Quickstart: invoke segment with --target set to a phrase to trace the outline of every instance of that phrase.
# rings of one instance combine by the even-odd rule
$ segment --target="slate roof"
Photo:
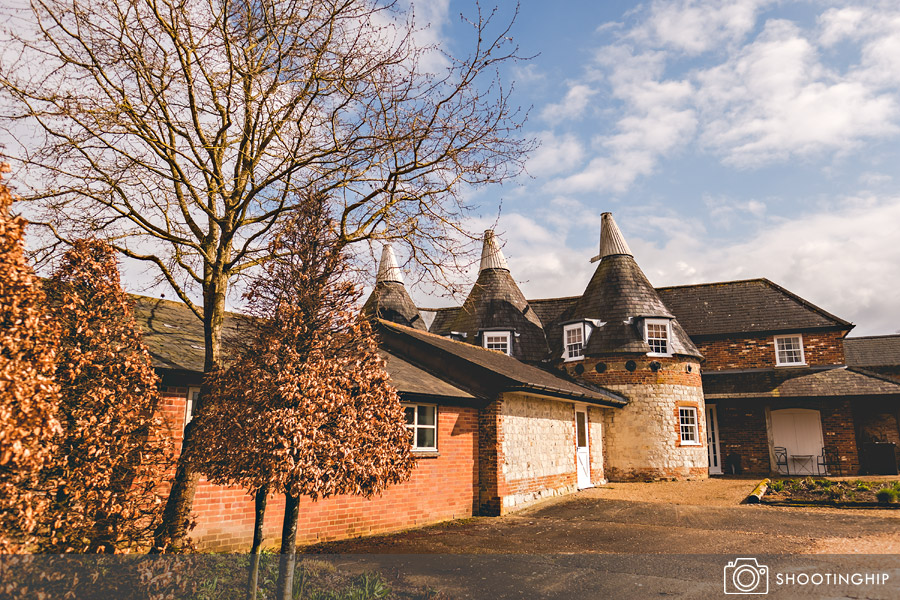
[[[584,293],[562,317],[561,322],[589,319],[598,319],[606,324],[594,329],[584,349],[586,356],[614,353],[645,353],[650,351],[650,347],[644,340],[638,317],[644,317],[673,319],[675,315],[667,308],[631,255],[616,254],[602,258]],[[670,344],[672,353],[699,357],[700,353],[677,321],[671,321],[672,338]],[[553,356],[562,356],[562,327],[557,323],[547,335],[553,340]]]
[[[408,326],[423,330],[427,329],[425,323],[402,282],[392,281],[378,281],[362,309],[363,314],[370,318],[390,320]]]
[[[144,342],[150,353],[153,367],[158,368],[202,373],[204,369],[205,355],[205,346],[202,322],[182,302],[132,295],[136,322],[142,329]],[[224,337],[237,335],[241,316],[229,313],[225,316]]]
[[[402,394],[425,396],[436,400],[445,399],[455,399],[474,400],[475,396],[447,382],[416,366],[399,356],[382,349],[378,352],[387,364],[387,370],[390,375],[392,385]]]
[[[379,319],[377,328],[381,338],[382,347],[429,372],[453,379],[454,384],[487,400],[495,398],[499,393],[517,391],[613,407],[623,406],[628,402],[624,396],[597,386],[577,382],[562,372],[553,372],[529,365],[504,354]]]
[[[844,339],[845,360],[849,366],[868,367],[900,366],[900,335],[886,335],[882,336],[849,337]]]
[[[659,295],[691,336],[710,336],[733,333],[800,331],[807,329],[851,329],[853,324],[837,317],[764,278],[745,280],[658,288]]]
[[[554,298],[545,299],[529,300],[529,303],[540,319],[546,326],[553,323],[557,323],[561,321],[564,314],[573,307],[579,298],[579,296],[574,296],[570,297]]]
[[[738,372],[704,372],[702,376],[704,395],[707,400],[743,398],[790,398],[813,397],[879,396],[890,395],[900,397],[900,383],[854,367],[839,367],[826,369],[766,369]]]
[[[514,331],[511,350],[513,358],[530,362],[537,362],[547,359],[549,355],[549,348],[541,321],[532,309],[507,269],[501,268],[486,268],[481,270],[477,280],[461,309],[457,311],[454,318],[447,326],[448,330],[467,333],[466,342],[482,346],[481,334],[484,330],[505,329]]]
[[[427,313],[431,313],[433,317],[432,321],[427,330],[438,335],[445,335],[450,333],[450,323],[455,319],[456,315],[462,308],[456,305],[456,307],[434,308],[421,308],[419,309],[423,316]]]
[[[198,383],[204,366],[204,347],[202,323],[183,303],[141,296],[132,295],[136,321],[142,329],[145,343],[149,350],[154,368],[190,372],[197,374]],[[437,401],[441,398],[471,400],[474,396],[419,368],[397,355],[381,350],[381,355],[386,361],[392,384],[402,394],[412,394],[431,397]],[[241,316],[228,312],[225,319],[225,336],[238,335]]]

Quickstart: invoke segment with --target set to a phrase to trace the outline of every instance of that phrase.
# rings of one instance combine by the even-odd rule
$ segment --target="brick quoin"
[[[307,498],[302,499],[298,527],[298,543],[311,543],[388,532],[473,515],[477,511],[479,418],[477,409],[468,407],[438,406],[438,456],[420,458],[409,480],[401,484],[389,487],[382,495],[369,499],[353,496],[339,496],[314,502]],[[243,488],[232,486],[217,486],[201,478],[195,498],[193,514],[197,524],[190,534],[201,550],[224,552],[246,551],[251,546],[254,517],[254,500]],[[162,387],[163,412],[169,423],[176,446],[180,451],[187,391],[184,387]],[[276,494],[270,497],[264,525],[265,545],[270,547],[279,545],[284,511],[284,497]]]

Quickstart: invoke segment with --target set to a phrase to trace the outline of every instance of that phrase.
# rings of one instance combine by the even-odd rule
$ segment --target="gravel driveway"
[[[478,517],[387,535],[308,546],[306,552],[327,554],[341,568],[353,571],[376,570],[401,583],[434,588],[449,598],[625,598],[676,597],[686,599],[723,597],[723,577],[727,586],[728,563],[739,557],[753,557],[772,571],[770,598],[856,598],[891,599],[900,597],[900,557],[888,555],[900,552],[900,510],[853,510],[788,508],[738,504],[759,481],[754,479],[714,479],[709,481],[612,484],[547,501],[502,518]],[[826,589],[777,584],[776,575],[786,573],[878,572],[890,574],[889,586],[830,586]]]

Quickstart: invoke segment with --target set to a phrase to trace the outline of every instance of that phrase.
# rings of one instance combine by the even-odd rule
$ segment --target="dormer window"
[[[664,319],[646,319],[644,323],[644,336],[645,340],[651,349],[648,355],[655,356],[671,356],[670,332],[669,321]]]
[[[802,336],[798,334],[799,335],[775,336],[776,366],[805,365],[805,361]]]
[[[585,342],[585,330],[583,322],[564,326],[564,339],[565,349],[564,358],[567,360],[575,360],[583,357],[583,349]]]
[[[507,355],[511,355],[511,337],[509,331],[485,331],[482,333],[483,341],[483,347],[487,349],[501,352]]]

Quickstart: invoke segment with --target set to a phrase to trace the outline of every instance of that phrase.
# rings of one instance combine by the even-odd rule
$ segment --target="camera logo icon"
[[[754,594],[763,595],[768,593],[769,573],[768,566],[759,564],[755,558],[738,558],[724,566],[724,594]]]

